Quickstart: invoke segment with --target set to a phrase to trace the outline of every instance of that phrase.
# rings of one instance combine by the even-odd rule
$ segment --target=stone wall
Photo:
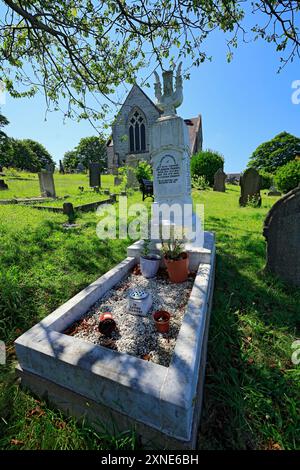
[[[130,154],[128,131],[128,123],[129,117],[133,109],[136,108],[143,113],[146,119],[146,152],[138,154],[140,159],[149,157],[149,128],[156,120],[160,115],[159,111],[138,86],[134,84],[119,113],[113,126],[113,131],[114,153],[118,155],[118,164],[121,166],[125,164],[127,159],[127,154]]]

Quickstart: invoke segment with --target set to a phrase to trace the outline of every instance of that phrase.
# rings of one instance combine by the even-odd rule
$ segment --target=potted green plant
[[[144,242],[142,250],[140,256],[140,266],[142,274],[145,278],[154,278],[159,268],[160,262],[162,257],[158,254],[151,253],[150,249],[150,245],[151,241],[149,240],[144,240]]]
[[[170,281],[174,283],[180,283],[186,281],[189,273],[189,260],[188,253],[184,251],[184,242],[180,240],[176,239],[170,239],[162,242],[162,250],[164,255],[164,259]]]

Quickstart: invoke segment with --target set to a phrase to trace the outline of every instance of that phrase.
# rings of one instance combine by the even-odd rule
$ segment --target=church
[[[152,124],[161,116],[162,112],[136,83],[130,91],[119,112],[112,127],[112,135],[107,142],[107,151],[108,173],[116,173],[118,167],[126,165],[135,166],[140,161],[150,161],[149,132]],[[202,120],[201,115],[193,118],[183,119],[188,128],[191,156],[202,149],[202,143],[203,139],[202,132]]]

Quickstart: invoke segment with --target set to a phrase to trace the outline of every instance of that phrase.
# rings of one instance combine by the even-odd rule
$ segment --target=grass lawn
[[[291,343],[299,336],[300,320],[300,292],[263,273],[266,246],[261,233],[264,217],[276,198],[264,196],[262,208],[238,208],[239,187],[230,186],[225,194],[211,191],[194,192],[194,201],[205,204],[205,229],[217,233],[217,263],[216,282],[209,340],[204,407],[198,445],[199,449],[300,449],[299,430],[300,369],[291,362]],[[80,425],[21,390],[15,381],[14,370],[16,359],[12,342],[20,334],[124,258],[129,240],[117,240],[99,241],[95,231],[97,220],[95,213],[79,214],[80,229],[66,231],[62,225],[66,216],[21,206],[0,206],[0,338],[8,344],[8,361],[6,366],[0,366],[0,449],[128,449],[137,447],[133,433],[111,436],[106,433],[96,433],[86,425]],[[58,194],[76,196],[81,177],[87,183],[86,175],[56,175]],[[34,187],[32,181],[7,181],[16,196],[35,196],[26,186]],[[130,199],[135,202],[141,201],[141,195],[135,192]],[[23,191],[18,193],[17,183]]]
[[[0,199],[8,199],[28,197],[40,197],[40,188],[37,174],[23,172],[19,172],[17,175],[9,176],[9,172],[4,178],[0,177],[2,179],[7,183],[9,189],[4,191],[0,191]],[[86,174],[68,174],[62,175],[58,173],[54,173],[54,178],[57,197],[63,197],[67,195],[72,196],[80,196],[81,192],[78,188],[83,185],[85,191],[89,190],[89,176]],[[113,188],[113,175],[101,175],[101,187],[105,189]],[[118,186],[115,191],[118,192]]]

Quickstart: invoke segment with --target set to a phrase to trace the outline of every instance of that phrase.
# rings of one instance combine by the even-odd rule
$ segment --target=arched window
[[[129,123],[129,144],[130,152],[135,153],[142,152],[146,150],[146,134],[145,119],[143,115],[137,110],[135,110],[130,118]]]

